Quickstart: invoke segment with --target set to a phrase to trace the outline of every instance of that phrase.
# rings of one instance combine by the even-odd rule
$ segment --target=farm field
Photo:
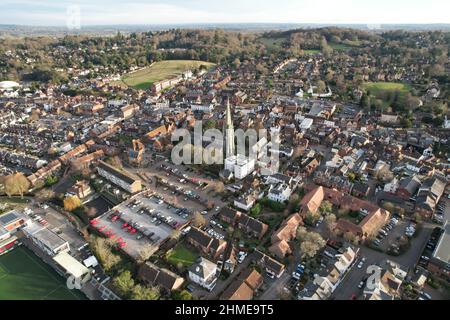
[[[151,66],[123,76],[121,82],[127,86],[137,89],[149,89],[154,82],[172,78],[190,69],[199,68],[202,64],[208,68],[212,67],[214,64],[202,61],[186,60],[169,60],[157,62]]]
[[[66,281],[47,265],[26,248],[20,247],[10,252],[0,256],[0,300],[84,300],[86,299],[82,293],[76,290],[69,290],[66,286]]]

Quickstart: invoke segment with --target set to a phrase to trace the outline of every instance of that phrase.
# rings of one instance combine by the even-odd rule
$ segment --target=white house
[[[204,258],[200,258],[198,262],[192,265],[189,269],[189,279],[193,282],[210,291],[213,290],[217,283],[217,265],[214,263]]]
[[[284,183],[280,183],[275,186],[271,188],[269,192],[268,197],[270,200],[282,203],[288,200],[289,200],[290,197],[292,193],[292,190],[289,185],[288,185]]]

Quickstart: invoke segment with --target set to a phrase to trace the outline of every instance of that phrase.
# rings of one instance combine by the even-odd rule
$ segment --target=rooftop
[[[448,264],[450,261],[450,223],[449,225],[448,221],[444,227],[444,232],[442,235],[433,255],[434,257],[435,258],[440,260]]]

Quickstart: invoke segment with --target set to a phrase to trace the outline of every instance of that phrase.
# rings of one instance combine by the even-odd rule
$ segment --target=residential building
[[[217,265],[214,263],[204,258],[200,258],[198,262],[194,263],[188,270],[188,276],[191,281],[208,290],[211,291],[213,290],[217,283]]]
[[[225,251],[227,245],[227,241],[220,240],[210,236],[205,232],[199,229],[194,227],[189,232],[186,237],[187,242],[199,250],[204,254],[208,255],[210,257],[214,260],[217,260],[221,254]]]
[[[184,279],[171,271],[163,268],[161,268],[150,262],[147,262],[139,268],[138,278],[146,284],[150,286],[157,286],[166,290],[169,292],[180,289],[184,282]]]
[[[379,275],[368,279],[364,292],[364,300],[392,300],[400,298],[400,288],[407,275],[408,270],[398,264],[388,260],[387,260],[379,265],[374,265],[370,267],[373,271],[373,274]]]
[[[97,168],[99,175],[105,178],[109,181],[125,190],[126,191],[132,194],[140,192],[142,188],[141,180],[133,178],[132,176],[124,172],[119,170],[108,164],[102,161],[101,160]]]

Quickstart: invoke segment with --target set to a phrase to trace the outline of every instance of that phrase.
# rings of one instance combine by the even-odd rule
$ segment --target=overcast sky
[[[68,18],[68,8],[76,5],[81,11],[81,25],[132,24],[173,24],[196,23],[243,23],[247,22],[274,23],[322,23],[331,24],[346,23],[369,24],[387,24],[450,23],[450,0],[444,0],[145,0],[33,0],[0,0],[0,24],[12,24],[54,26],[66,26]]]

